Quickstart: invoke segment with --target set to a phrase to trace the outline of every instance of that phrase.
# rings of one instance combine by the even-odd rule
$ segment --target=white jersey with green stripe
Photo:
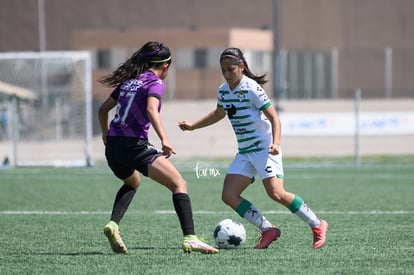
[[[272,135],[271,124],[262,111],[270,106],[271,102],[265,90],[254,80],[244,75],[238,86],[232,91],[227,83],[222,84],[217,90],[218,105],[224,109],[231,123],[237,138],[239,153],[246,153],[255,152],[263,150],[267,150],[272,141]]]

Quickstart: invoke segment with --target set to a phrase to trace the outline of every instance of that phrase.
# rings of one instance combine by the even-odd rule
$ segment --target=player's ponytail
[[[138,50],[132,54],[129,58],[110,74],[103,77],[99,82],[110,87],[115,87],[121,84],[127,80],[134,78],[146,71],[150,68],[156,67],[160,67],[162,64],[166,63],[170,64],[172,60],[171,55],[169,48],[158,42],[148,42]]]
[[[252,73],[242,52],[239,48],[226,48],[222,53],[220,57],[220,62],[225,58],[230,58],[234,60],[235,64],[240,65],[240,64],[244,64],[244,69],[243,74],[250,78],[251,78],[261,85],[263,85],[268,82],[265,78],[267,74],[260,75],[256,75]]]

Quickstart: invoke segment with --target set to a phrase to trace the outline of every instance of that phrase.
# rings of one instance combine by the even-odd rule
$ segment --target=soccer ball
[[[219,248],[224,249],[230,249],[239,248],[245,242],[246,238],[246,232],[244,226],[239,222],[235,220],[229,219],[225,219],[220,221],[216,226],[213,234],[215,241]]]

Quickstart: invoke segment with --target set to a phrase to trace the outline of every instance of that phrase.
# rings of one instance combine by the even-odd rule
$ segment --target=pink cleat
[[[327,229],[328,231],[328,224],[326,221],[322,220],[320,220],[321,222],[319,226],[317,227],[312,228],[313,236],[313,248],[316,249],[320,248],[325,244]]]
[[[266,249],[271,243],[275,241],[280,237],[281,233],[281,232],[278,228],[274,227],[272,227],[267,231],[261,232],[260,243],[255,246],[255,249]]]

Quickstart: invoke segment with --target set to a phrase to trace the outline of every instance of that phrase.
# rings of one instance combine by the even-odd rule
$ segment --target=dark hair
[[[169,48],[158,42],[148,42],[135,52],[123,63],[114,71],[110,74],[102,78],[99,82],[107,86],[111,87],[115,87],[121,84],[127,80],[134,78],[150,68],[155,68],[159,67],[163,64],[166,63],[170,64],[172,60],[171,59],[171,54]]]
[[[228,58],[232,58],[230,59],[234,60],[234,64],[241,65],[239,64],[244,64],[244,69],[243,74],[250,78],[254,79],[259,85],[263,85],[268,82],[265,78],[267,74],[260,75],[256,75],[252,73],[241,50],[238,48],[227,48],[221,53],[220,58],[220,63],[223,59]]]

